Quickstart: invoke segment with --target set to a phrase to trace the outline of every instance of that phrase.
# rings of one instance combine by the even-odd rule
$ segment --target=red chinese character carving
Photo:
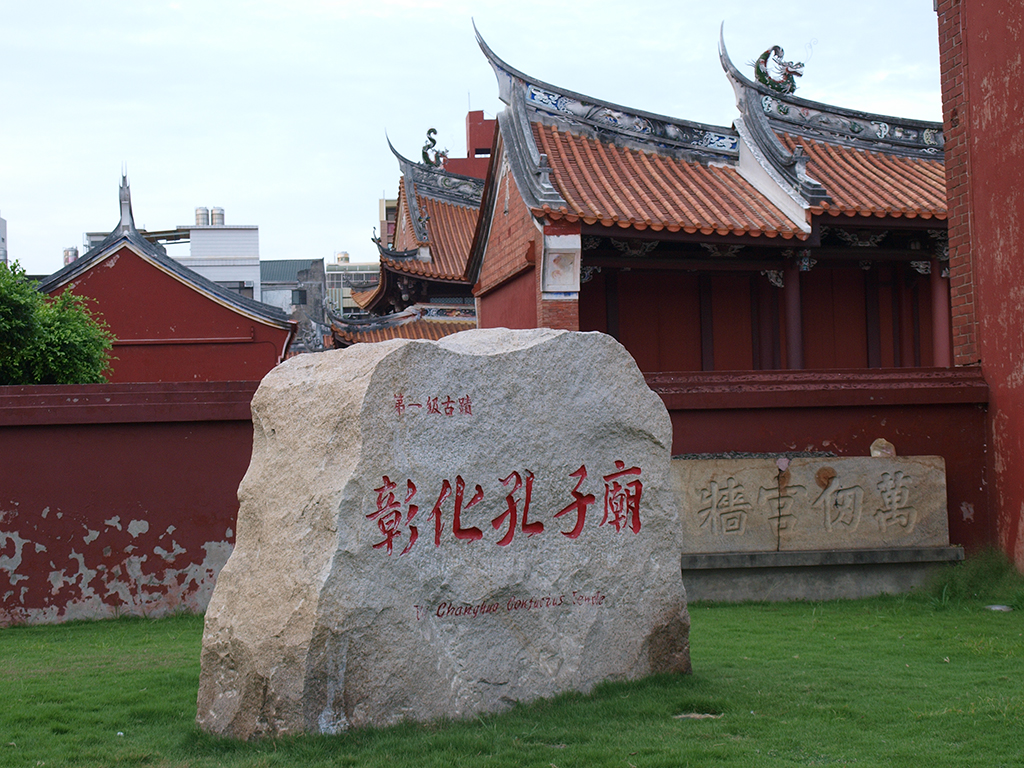
[[[458,398],[458,404],[460,415],[472,415],[472,403],[469,395]]]
[[[541,521],[528,522],[528,515],[533,484],[534,477],[533,473],[527,470],[524,505],[521,526],[521,530],[530,537],[544,532],[544,525]]]
[[[374,545],[373,548],[386,547],[388,555],[392,554],[395,539],[402,535],[402,518],[401,505],[397,501],[394,494],[397,486],[388,476],[383,476],[383,485],[375,490],[377,494],[376,510],[365,517],[376,521],[384,540]],[[408,505],[405,524],[409,525],[410,541],[399,555],[407,554],[418,538],[418,528],[409,524],[418,512],[418,507],[410,503],[416,492],[415,485],[410,479],[407,483],[408,492],[404,503]]]
[[[641,469],[637,467],[626,469],[623,461],[615,460],[615,466],[618,471],[603,477],[605,484],[605,493],[604,516],[600,525],[610,521],[618,533],[628,520],[630,529],[636,534],[640,531],[641,525],[639,509],[643,486],[639,479],[624,484],[619,482],[620,478],[641,475]]]
[[[509,527],[504,537],[496,543],[500,546],[506,546],[512,542],[517,524],[517,504],[515,495],[523,485],[522,479],[518,472],[514,472],[500,482],[507,486],[511,480],[515,479],[515,484],[512,490],[506,497],[507,508],[505,512],[492,520],[492,526],[497,530],[506,519],[510,520]],[[530,536],[543,532],[544,527],[542,522],[527,522],[534,478],[534,474],[527,469],[526,474],[525,491],[522,520],[522,530]]]
[[[476,484],[474,496],[463,506],[465,483],[464,479],[459,474],[456,478],[453,524],[453,533],[457,539],[473,541],[482,539],[482,531],[476,527],[462,528],[461,523],[461,515],[464,510],[468,510],[482,499],[484,494],[481,486]],[[443,525],[441,508],[443,503],[451,494],[451,484],[447,479],[443,481],[441,492],[429,516],[434,520],[435,546],[440,546],[441,533]]]
[[[570,532],[562,531],[562,534],[572,539],[578,538],[584,526],[587,507],[596,501],[595,495],[591,494],[583,495],[578,491],[588,475],[584,464],[569,476],[579,478],[572,492],[574,501],[557,513],[554,517],[559,517],[575,510],[577,514],[576,524]]]
[[[417,490],[415,485],[411,480],[407,480],[407,495],[404,503],[408,505],[407,510],[406,524],[409,525],[410,533],[410,541],[400,554],[403,555],[409,551],[418,539],[418,527],[410,524],[412,520],[418,512],[418,506],[410,503]]]
[[[394,394],[394,402],[396,411],[400,416],[405,412],[406,406],[403,392]]]
[[[438,404],[438,397],[427,397],[427,412],[433,414],[440,414],[440,410]]]
[[[451,484],[446,478],[443,482],[442,487],[437,500],[429,516],[434,520],[435,544],[435,548],[440,546],[441,535],[443,524],[441,510],[441,506],[451,493]]]
[[[448,395],[442,403],[445,416],[452,416],[454,412],[455,408],[455,402]]]
[[[465,483],[461,476],[457,475],[453,524],[453,533],[457,539],[473,541],[482,539],[482,531],[476,527],[461,528],[461,522],[462,502]],[[484,494],[481,486],[478,483],[475,487],[475,494],[463,509],[468,510],[482,499]]]

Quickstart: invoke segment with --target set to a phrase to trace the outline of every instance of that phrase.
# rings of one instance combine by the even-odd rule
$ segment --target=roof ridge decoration
[[[443,168],[448,158],[449,153],[447,149],[443,150],[438,150],[434,149],[437,143],[435,137],[438,131],[431,126],[426,133],[427,139],[422,149],[421,153],[422,159],[424,164],[436,167]]]
[[[118,228],[114,231],[123,232],[137,231],[134,221],[131,205],[130,191],[130,187],[125,169],[122,169],[122,175],[121,184],[119,190],[119,198],[121,218]]]
[[[412,260],[416,259],[419,253],[419,249],[417,248],[400,251],[391,249],[384,245],[380,237],[376,236],[370,239],[377,245],[379,256],[398,262]]]
[[[356,333],[395,327],[407,324],[421,319],[441,322],[450,321],[475,321],[476,315],[475,308],[468,306],[440,305],[427,302],[417,302],[403,310],[383,315],[368,317],[354,317],[343,315],[328,309],[328,314],[333,324]]]
[[[525,123],[531,120],[572,128],[574,132],[586,134],[604,141],[641,150],[679,153],[687,159],[703,162],[734,162],[739,153],[739,138],[733,129],[664,116],[603,101],[546,83],[516,70],[495,55],[473,24],[478,44],[494,70],[499,85],[499,98],[515,110],[519,100],[527,114]]]
[[[786,193],[803,207],[815,206],[832,200],[823,185],[806,174],[807,157],[801,147],[791,153],[780,141],[768,119],[762,106],[765,97],[781,99],[782,94],[763,85],[750,81],[743,77],[732,63],[725,47],[723,22],[720,32],[719,51],[721,63],[734,89],[738,108],[742,116],[734,124],[751,153],[765,170]]]
[[[790,62],[784,61],[784,51],[782,47],[774,45],[763,53],[754,64],[756,81],[781,94],[793,94],[796,89],[795,77],[802,77],[804,62]],[[780,76],[774,77],[770,65],[774,65]]]
[[[942,159],[944,140],[941,123],[869,113],[808,100],[748,79],[742,75],[729,58],[724,44],[724,23],[721,30],[719,51],[722,65],[735,90],[739,109],[748,119],[748,128],[755,118],[767,124],[771,129],[832,143],[873,151],[934,159]],[[775,46],[764,53],[761,58],[777,49],[781,57],[782,49]]]
[[[399,162],[402,174],[406,179],[406,202],[417,241],[425,244],[430,242],[428,226],[429,217],[420,211],[417,199],[418,195],[442,202],[467,208],[479,209],[485,181],[473,177],[457,174],[444,170],[443,166],[436,166],[412,161],[400,154],[388,139],[388,146]],[[388,251],[388,256],[402,258],[412,256],[413,251],[398,252]],[[425,146],[424,155],[428,152]]]

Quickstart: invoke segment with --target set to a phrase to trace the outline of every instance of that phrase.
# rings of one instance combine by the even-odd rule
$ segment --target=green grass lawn
[[[637,766],[774,765],[1024,766],[1024,588],[1016,574],[986,574],[983,565],[954,570],[927,595],[818,603],[692,605],[691,645],[694,674],[601,685],[591,695],[569,695],[521,706],[502,714],[463,721],[356,731],[337,737],[303,737],[239,744],[209,737],[194,727],[202,617],[181,616],[155,621],[139,619],[0,629],[0,766],[323,766],[327,765],[436,766]],[[987,610],[988,602],[1015,604],[1012,613]]]

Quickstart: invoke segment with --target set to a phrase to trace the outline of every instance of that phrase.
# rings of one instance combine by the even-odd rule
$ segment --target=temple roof
[[[457,306],[418,304],[398,313],[365,319],[353,319],[331,314],[331,326],[336,346],[344,347],[356,343],[377,342],[396,338],[436,340],[460,331],[476,328],[475,314],[471,309]]]
[[[409,160],[396,151],[389,141],[389,146],[398,160],[402,174],[399,185],[399,229],[395,236],[396,249],[387,249],[378,242],[381,264],[381,279],[374,290],[353,294],[352,298],[361,307],[368,309],[375,307],[385,296],[394,281],[387,275],[408,276],[434,281],[469,284],[466,275],[468,256],[475,231],[484,184],[483,180],[448,172],[441,168]]]
[[[497,117],[508,167],[526,204],[534,216],[630,229],[803,240],[811,237],[811,215],[946,218],[941,124],[884,116],[831,106],[785,94],[742,76],[729,59],[723,41],[720,46],[721,63],[735,91],[740,115],[731,128],[685,121],[608,103],[539,81],[509,66],[494,54],[477,32],[478,43],[496,73],[500,97],[507,106]]]
[[[677,157],[627,148],[559,130],[553,126],[534,124],[533,133],[537,146],[547,157],[552,169],[551,181],[566,203],[556,209],[546,203],[539,208],[552,220],[564,219],[602,225],[691,233],[744,235],[791,238],[806,237],[806,233],[764,198],[733,166],[685,161]]]
[[[812,101],[777,91],[743,76],[728,57],[723,37],[720,41],[720,61],[734,90],[741,115],[734,125],[762,167],[793,199],[814,213],[903,217],[946,218],[946,210],[942,124],[863,112]]]
[[[944,163],[940,159],[915,157],[852,147],[789,134],[780,134],[781,143],[791,152],[799,145],[807,157],[807,174],[820,181],[830,194],[831,200],[810,208],[812,213],[826,212],[833,216],[847,215],[884,216],[930,219],[945,219],[947,210]]]
[[[514,69],[496,56],[477,33],[477,41],[498,77],[499,97],[509,106],[498,117],[510,165],[520,191],[534,215],[643,230],[729,235],[743,235],[807,239],[811,228],[802,220],[793,220],[755,188],[739,171],[740,135],[733,129],[672,118],[608,103],[545,83]]]
[[[285,312],[277,307],[250,299],[223,287],[186,267],[167,255],[163,246],[148,241],[136,229],[131,210],[130,191],[126,177],[123,177],[120,192],[121,219],[117,227],[99,244],[82,256],[41,281],[37,289],[44,293],[50,293],[73,280],[118,251],[123,246],[128,245],[142,258],[159,269],[214,301],[232,310],[268,325],[284,329],[294,329],[293,323]]]
[[[381,261],[397,272],[444,280],[462,280],[465,272],[466,258],[472,239],[479,211],[479,202],[484,182],[457,176],[457,180],[471,180],[475,199],[472,205],[455,203],[432,195],[430,190],[414,180],[410,189],[408,168],[404,170],[399,189],[400,208],[406,225],[406,232],[413,233],[414,241],[401,243],[408,246],[405,253],[381,250]]]

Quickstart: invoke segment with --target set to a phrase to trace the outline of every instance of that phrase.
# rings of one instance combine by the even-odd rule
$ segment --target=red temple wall
[[[252,437],[249,404],[257,382],[126,384],[36,387],[0,387],[0,538],[0,625],[103,618],[126,614],[156,616],[180,610],[204,611],[216,578],[232,547],[238,507],[237,488],[250,460]]]
[[[580,287],[580,330],[599,330],[618,337],[644,372],[701,370],[734,371],[781,368],[785,362],[784,294],[760,275],[737,272],[699,275],[681,270],[604,270]],[[926,278],[883,266],[871,278],[875,307],[871,321],[877,327],[869,332],[867,273],[859,269],[820,268],[801,274],[801,287],[805,369],[869,368],[869,335],[877,337],[877,368],[933,366],[930,296]]]
[[[801,293],[803,316],[804,362],[807,369],[867,367],[867,347],[865,305],[862,275],[859,270],[815,269],[801,274]]]
[[[1020,218],[1024,208],[1024,143],[1020,139],[1020,116],[1024,111],[1024,61],[1019,53],[1024,46],[1024,5],[996,0],[939,0],[938,12],[949,217],[954,354],[957,365],[979,364],[991,390],[989,416],[994,499],[1001,548],[1013,558],[1019,570],[1024,571],[1024,381],[1024,292],[1020,278],[1020,256],[1024,251],[1024,234]]]
[[[633,356],[642,371],[699,370],[701,365],[700,305],[697,277],[681,273],[664,273],[637,270],[617,273],[619,327],[617,337]],[[590,284],[586,284],[581,294],[581,305],[588,303]],[[595,328],[581,325],[581,330],[595,330]]]
[[[579,296],[579,316],[580,330],[609,333],[607,295],[608,287],[605,273],[594,271],[591,276],[589,281],[581,284],[581,290]]]
[[[714,370],[750,370],[755,368],[753,338],[753,312],[751,292],[751,275],[741,273],[726,273],[710,276],[710,296],[712,327],[712,346],[714,354]]]

